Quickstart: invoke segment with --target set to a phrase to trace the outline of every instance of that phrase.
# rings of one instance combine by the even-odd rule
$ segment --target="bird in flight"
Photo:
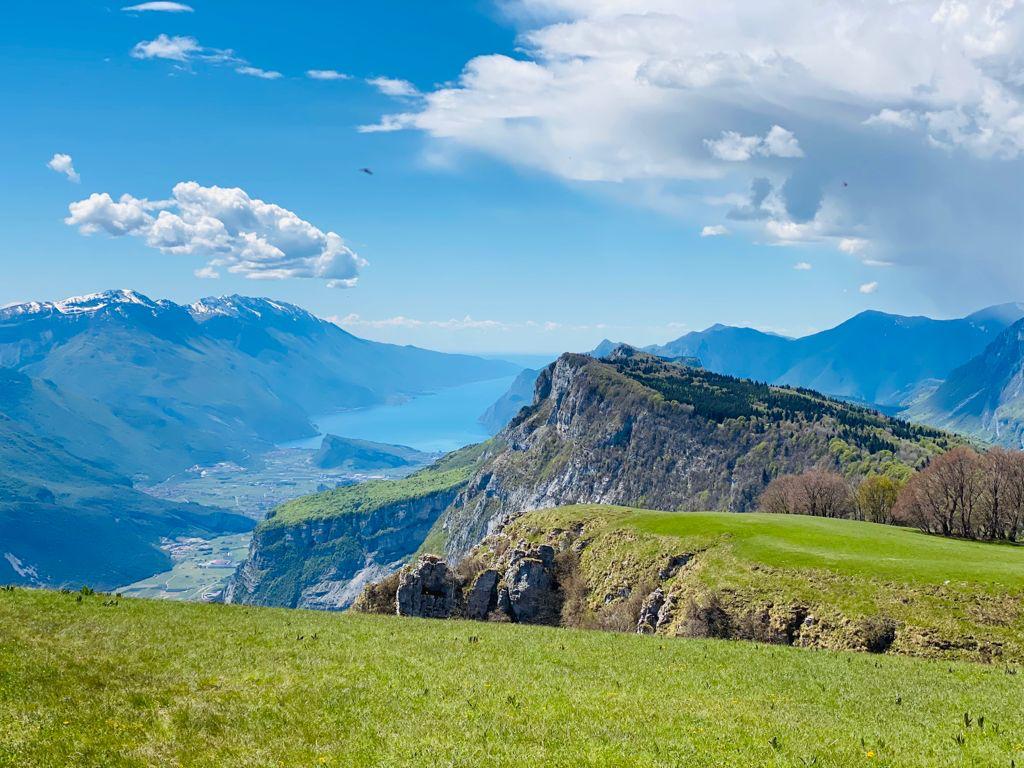
[[[360,168],[359,171],[368,175],[374,175],[374,172],[369,168],[363,167],[365,168]]]

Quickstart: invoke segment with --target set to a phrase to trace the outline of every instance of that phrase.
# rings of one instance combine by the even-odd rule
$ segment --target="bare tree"
[[[983,481],[983,463],[980,455],[970,448],[958,447],[933,459],[926,468],[914,475],[901,493],[894,513],[898,522],[914,525],[923,531],[948,536],[960,536],[972,538],[976,536],[975,521],[980,506]]]
[[[846,518],[855,517],[855,506],[850,486],[844,478],[837,474],[817,469],[813,469],[798,475],[784,475],[773,480],[762,494],[759,506],[762,511],[786,514],[798,514],[823,517]]]

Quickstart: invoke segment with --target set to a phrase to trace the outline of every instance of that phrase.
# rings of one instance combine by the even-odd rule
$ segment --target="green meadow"
[[[1024,676],[1016,667],[808,650],[730,641],[692,640],[535,627],[148,601],[17,589],[0,592],[0,765],[20,768],[166,766],[464,766],[1007,766],[1024,764]]]

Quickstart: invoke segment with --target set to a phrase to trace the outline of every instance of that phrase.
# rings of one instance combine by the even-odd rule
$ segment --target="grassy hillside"
[[[113,599],[19,590],[0,595],[0,766],[123,768],[141,766],[217,766],[452,766],[843,766],[1007,766],[1024,761],[1023,675],[1003,667],[801,650],[717,641],[682,640],[531,627]]]
[[[469,479],[473,465],[482,450],[482,444],[467,447],[447,455],[433,464],[405,478],[394,480],[374,480],[298,498],[283,504],[273,511],[259,528],[268,529],[357,514],[369,514],[395,503],[410,502],[464,485]]]
[[[639,600],[660,586],[673,608],[657,631],[665,635],[711,634],[717,636],[785,642],[812,647],[867,650],[880,631],[890,629],[885,650],[891,653],[961,659],[1024,662],[1024,547],[961,541],[929,536],[914,530],[854,521],[779,515],[716,513],[665,513],[586,505],[528,512],[481,546],[476,556],[503,552],[520,540],[551,544],[564,553],[574,553],[572,565],[585,588],[589,619],[584,615],[583,625],[603,626],[630,605],[639,611]],[[714,626],[706,625],[712,605]]]

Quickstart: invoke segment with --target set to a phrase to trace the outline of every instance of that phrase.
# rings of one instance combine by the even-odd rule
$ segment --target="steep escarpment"
[[[431,618],[460,618],[610,630],[678,637],[711,637],[807,647],[986,661],[1024,659],[1024,550],[927,537],[910,530],[854,521],[754,514],[651,512],[624,508],[586,505],[528,512],[482,542],[455,566],[429,554],[387,579],[368,587],[354,605],[358,610]]]
[[[226,591],[225,602],[338,610],[348,607],[366,583],[395,571],[420,545],[439,516],[451,504],[466,481],[480,449],[473,447],[451,454],[427,468],[398,481],[371,481],[293,500],[276,509],[254,532],[248,558],[240,567]]]
[[[626,504],[666,510],[752,510],[763,487],[775,476],[823,466],[853,476],[875,470],[918,467],[952,443],[946,433],[915,426],[805,390],[772,386],[716,374],[622,347],[602,361],[581,355],[564,355],[539,375],[532,407],[521,412],[488,447],[468,484],[437,523],[428,541],[433,549],[457,560],[488,535],[527,510],[579,503]]]

